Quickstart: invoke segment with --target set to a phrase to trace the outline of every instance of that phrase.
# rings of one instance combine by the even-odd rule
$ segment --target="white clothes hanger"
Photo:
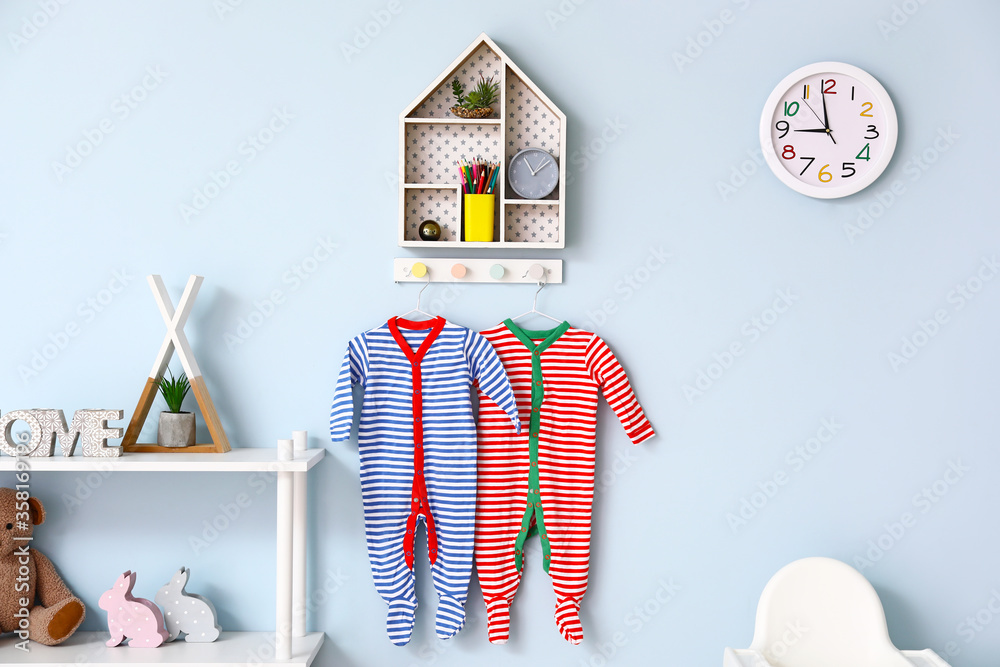
[[[411,319],[410,315],[415,313],[423,316],[427,319],[434,319],[436,316],[426,312],[421,309],[421,297],[423,292],[430,284],[430,275],[428,271],[427,276],[427,280],[425,284],[418,293],[416,307],[404,314],[399,316],[399,319]]]
[[[544,271],[540,273],[540,278],[538,283],[539,287],[536,291],[534,296],[531,310],[528,311],[511,319],[513,321],[523,318],[529,315],[537,315],[549,319],[557,324],[561,324],[563,320],[558,319],[542,312],[537,309],[537,299],[539,292],[548,284],[542,279],[544,276]]]

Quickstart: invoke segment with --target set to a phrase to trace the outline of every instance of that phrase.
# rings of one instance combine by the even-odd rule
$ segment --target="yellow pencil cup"
[[[464,230],[464,240],[468,242],[493,242],[494,222],[495,194],[464,194],[465,215]]]

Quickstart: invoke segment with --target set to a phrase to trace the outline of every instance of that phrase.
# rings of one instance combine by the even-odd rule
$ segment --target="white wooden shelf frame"
[[[565,247],[566,225],[566,116],[484,32],[399,115],[399,201],[398,246],[409,248],[487,248],[509,250],[560,249]],[[466,242],[461,240],[464,215],[464,202],[455,159],[473,159],[478,157],[499,162],[500,170],[494,192],[496,197],[494,242]],[[521,199],[507,186],[506,173],[509,162],[516,152],[525,147],[543,148],[555,156],[559,164],[559,184],[551,196],[542,200]],[[470,90],[481,75],[492,76],[500,84],[498,118],[465,119],[449,115],[452,104],[451,81],[457,75]],[[444,233],[440,241],[422,241],[417,234],[419,223],[425,219],[434,219],[442,225]],[[451,193],[457,193],[456,201],[451,200]],[[450,199],[442,203],[445,192]],[[521,131],[530,125],[531,131]]]
[[[16,635],[0,638],[0,664],[18,666],[37,666],[59,667],[76,663],[81,656],[86,664],[96,666],[156,664],[162,666],[197,665],[243,667],[254,657],[262,663],[310,667],[326,636],[321,632],[307,633],[305,629],[305,597],[307,498],[307,474],[325,455],[326,449],[296,449],[284,460],[276,448],[235,448],[223,454],[191,453],[164,454],[152,453],[124,453],[118,458],[66,457],[25,458],[31,472],[109,472],[275,472],[277,476],[277,595],[275,632],[224,632],[215,643],[173,642],[155,649],[104,646],[109,634],[102,632],[79,632],[59,646],[48,647],[32,642],[28,653],[15,648]],[[0,458],[0,471],[14,471],[18,459],[4,456]]]

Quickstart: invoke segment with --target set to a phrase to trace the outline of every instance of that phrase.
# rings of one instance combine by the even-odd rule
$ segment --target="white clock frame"
[[[799,68],[782,79],[768,97],[762,112],[759,132],[760,142],[765,161],[778,179],[793,190],[807,196],[823,199],[832,199],[852,195],[868,187],[884,172],[892,158],[898,138],[898,122],[894,106],[887,92],[880,82],[867,72],[855,66],[839,62],[825,61],[815,63]],[[843,185],[830,187],[813,185],[801,181],[783,167],[776,151],[771,136],[771,126],[776,106],[793,85],[805,78],[827,72],[853,77],[869,89],[874,97],[874,101],[885,116],[882,130],[885,141],[876,162],[856,181]]]

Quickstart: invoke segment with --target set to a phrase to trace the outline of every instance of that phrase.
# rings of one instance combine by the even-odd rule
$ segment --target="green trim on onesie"
[[[541,353],[571,327],[566,321],[551,330],[522,330],[509,317],[503,323],[532,354],[532,372],[531,413],[529,421],[529,484],[526,509],[522,520],[521,529],[515,544],[515,567],[520,572],[523,566],[523,551],[526,540],[537,531],[539,535],[543,553],[543,568],[548,573],[551,559],[551,551],[543,516],[538,469],[538,436],[540,424],[540,411],[544,396],[544,383],[541,365]],[[535,344],[533,338],[545,338],[541,343]]]

